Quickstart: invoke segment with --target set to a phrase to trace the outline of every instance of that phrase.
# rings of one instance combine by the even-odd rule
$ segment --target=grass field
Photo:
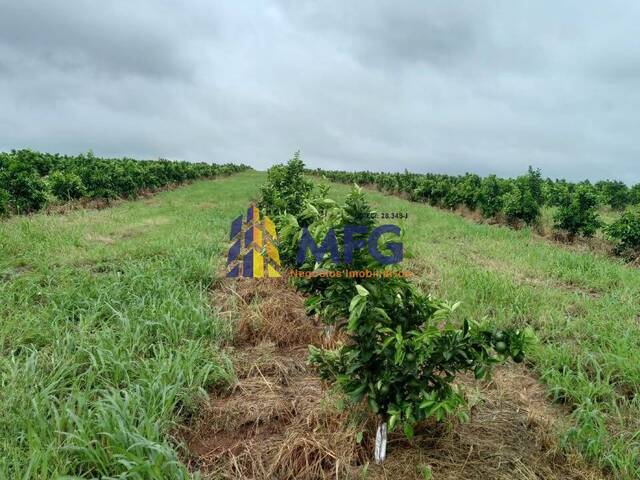
[[[207,292],[217,265],[223,260],[230,220],[245,209],[262,176],[254,172],[227,179],[197,182],[193,185],[103,210],[80,210],[64,215],[16,217],[0,224],[0,375],[0,479],[55,478],[59,475],[80,475],[86,477],[115,477],[126,472],[129,478],[179,478],[186,475],[165,435],[179,412],[186,414],[200,390],[230,378],[231,368],[216,345],[231,332],[230,326],[219,321],[208,304]]]
[[[81,210],[62,215],[15,217],[0,224],[0,337],[2,348],[0,360],[0,478],[55,478],[59,476],[150,478],[179,478],[188,476],[168,436],[174,422],[192,413],[200,395],[215,384],[233,379],[233,368],[219,344],[233,333],[232,326],[219,319],[209,304],[208,291],[226,252],[229,222],[246,208],[265,176],[261,173],[247,172],[223,179],[202,182],[104,210]],[[634,395],[640,385],[640,272],[602,255],[568,250],[535,238],[531,232],[475,224],[457,215],[370,191],[367,196],[379,212],[408,212],[408,219],[397,222],[405,227],[405,249],[412,253],[404,262],[420,274],[418,282],[441,298],[463,302],[457,316],[487,317],[501,325],[532,325],[541,342],[528,358],[555,398],[566,405],[574,424],[563,436],[568,448],[576,447],[616,478],[640,478],[640,399]],[[347,186],[333,185],[335,196],[346,195]]]

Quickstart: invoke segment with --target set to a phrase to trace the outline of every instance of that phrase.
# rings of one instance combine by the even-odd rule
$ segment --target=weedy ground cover
[[[90,478],[185,478],[189,475],[168,435],[176,420],[192,411],[205,390],[232,377],[230,362],[218,347],[231,333],[230,323],[220,320],[209,304],[207,293],[218,264],[224,259],[229,223],[248,203],[260,174],[243,173],[231,180],[199,181],[187,187],[101,211],[80,210],[64,215],[42,215],[10,218],[0,224],[0,479],[48,479],[66,475]]]

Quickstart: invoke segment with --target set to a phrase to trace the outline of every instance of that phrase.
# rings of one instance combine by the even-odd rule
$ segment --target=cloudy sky
[[[176,158],[194,161],[245,162],[261,169],[286,159],[298,148],[309,166],[348,169],[398,170],[517,175],[530,164],[541,168],[546,176],[580,179],[616,178],[635,183],[640,180],[640,3],[592,0],[568,1],[333,1],[126,1],[0,0],[0,150],[27,147],[51,152],[78,153],[92,149],[97,155]]]

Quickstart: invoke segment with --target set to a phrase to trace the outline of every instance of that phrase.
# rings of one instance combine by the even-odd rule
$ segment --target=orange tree
[[[485,378],[493,365],[510,357],[517,362],[522,362],[530,334],[518,330],[494,331],[485,324],[468,319],[458,322],[453,321],[451,315],[457,306],[433,299],[419,290],[392,265],[380,265],[365,248],[353,253],[353,262],[348,265],[342,263],[345,247],[337,234],[340,247],[340,262],[327,253],[321,259],[308,256],[299,268],[317,271],[337,271],[367,269],[375,275],[366,279],[344,276],[320,276],[296,280],[297,286],[309,295],[306,302],[309,313],[319,313],[323,320],[346,330],[350,340],[333,351],[310,346],[310,361],[317,369],[322,378],[334,384],[354,403],[365,401],[371,410],[380,417],[379,432],[384,432],[382,442],[386,442],[386,429],[392,430],[400,426],[408,437],[412,437],[415,425],[430,416],[440,421],[453,413],[465,419],[464,396],[453,384],[456,374],[461,371],[472,371],[478,379]],[[281,233],[279,246],[284,258],[294,259],[302,234],[301,225],[305,225],[318,244],[330,229],[340,232],[344,226],[356,224],[366,227],[362,234],[365,238],[374,226],[372,211],[360,189],[355,186],[342,206],[326,198],[326,190],[307,196],[299,215],[283,214],[276,216]],[[287,204],[286,198],[280,198],[273,206]],[[378,246],[385,249],[382,237]],[[269,211],[269,201],[262,204]],[[288,167],[278,166],[280,173]]]

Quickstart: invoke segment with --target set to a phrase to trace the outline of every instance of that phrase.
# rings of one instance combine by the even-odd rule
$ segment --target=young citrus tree
[[[463,393],[452,383],[459,371],[472,371],[477,378],[486,378],[494,364],[510,357],[517,362],[522,362],[528,337],[524,332],[513,330],[494,332],[485,325],[469,320],[456,324],[450,316],[456,307],[433,299],[421,292],[392,265],[382,265],[372,257],[367,248],[359,248],[352,252],[352,263],[345,264],[344,226],[358,225],[363,241],[375,226],[371,209],[361,189],[354,187],[342,206],[326,197],[326,191],[307,195],[297,215],[289,213],[277,217],[281,258],[292,259],[297,252],[304,226],[318,246],[331,229],[335,233],[340,255],[338,261],[326,252],[320,259],[308,253],[300,268],[317,272],[369,270],[377,274],[369,278],[354,278],[347,276],[319,276],[296,280],[297,286],[310,295],[306,302],[309,313],[318,313],[325,322],[343,328],[350,340],[333,351],[310,346],[310,363],[315,366],[323,379],[333,383],[354,403],[365,402],[380,419],[377,438],[376,460],[383,461],[387,431],[401,426],[407,436],[412,438],[415,424],[429,417],[439,420],[454,414],[465,417]],[[270,194],[262,199],[267,211],[277,210],[278,205],[289,203],[292,198],[269,183],[262,189]],[[377,248],[384,250],[383,238],[379,238]],[[302,182],[301,178],[289,178],[292,183]],[[279,176],[284,167],[276,167]]]
[[[595,184],[596,189],[599,191],[603,203],[609,205],[612,209],[622,211],[629,204],[629,189],[625,183],[621,181],[603,180],[605,181],[600,181]]]
[[[261,188],[261,200],[258,206],[262,209],[266,210],[270,216],[275,217],[286,212],[295,216],[299,214],[304,207],[305,200],[307,200],[312,190],[312,183],[303,176],[304,164],[300,158],[300,153],[296,152],[290,161],[285,165],[276,165],[270,168],[267,173],[267,182]]]
[[[86,190],[80,177],[74,173],[70,172],[64,173],[59,171],[55,171],[49,175],[48,182],[52,193],[59,199],[64,200],[68,200],[80,198],[86,195]]]
[[[401,426],[405,434],[410,438],[417,423],[429,417],[441,420],[454,413],[465,419],[464,396],[452,383],[459,371],[472,371],[478,379],[486,377],[494,364],[510,357],[517,362],[522,362],[529,337],[523,331],[513,330],[495,332],[486,326],[470,320],[458,324],[450,321],[450,315],[456,307],[433,299],[420,291],[394,267],[379,265],[365,249],[361,249],[348,269],[367,269],[379,274],[369,279],[318,277],[301,281],[301,288],[311,294],[306,301],[310,311],[319,313],[325,321],[344,326],[350,341],[335,350],[325,350],[310,345],[310,362],[316,366],[322,378],[336,384],[353,403],[366,401],[371,411],[379,416],[380,446],[386,443],[386,431]],[[327,220],[340,219],[348,224],[356,219],[364,219],[369,230],[373,228],[372,213],[360,189],[353,188],[338,216],[334,210],[311,226],[322,225],[318,232],[326,232]],[[307,266],[316,270],[339,270],[346,267],[327,258]]]
[[[504,187],[503,185],[505,182],[497,178],[495,174],[482,179],[478,195],[479,201],[479,205],[482,215],[486,218],[494,217],[499,214],[502,209],[503,205],[502,195]]]
[[[317,367],[321,377],[336,384],[353,403],[365,400],[372,412],[379,415],[381,428],[392,430],[400,425],[407,437],[412,438],[415,424],[430,416],[440,421],[455,413],[465,419],[464,396],[452,383],[459,371],[472,371],[478,379],[485,378],[490,372],[492,365],[511,356],[517,363],[523,360],[527,337],[520,331],[493,332],[479,324],[465,319],[461,327],[449,321],[449,315],[456,308],[423,295],[404,279],[389,279],[381,283],[373,280],[356,285],[357,293],[350,303],[347,330],[351,341],[337,350],[325,350],[310,346],[310,361]]]
[[[536,200],[533,194],[527,189],[525,184],[519,178],[514,185],[502,198],[502,212],[510,225],[515,226],[522,222],[528,225],[534,224],[538,219],[540,215],[540,205]]]
[[[634,258],[640,255],[640,206],[625,212],[615,221],[604,229],[606,234],[615,244],[615,249],[618,254],[632,258]]]
[[[572,194],[567,189],[558,200],[558,210],[554,215],[554,229],[566,231],[569,235],[569,239],[572,240],[579,234],[589,237],[593,236],[597,230],[601,225],[597,211],[598,203],[597,195],[588,187],[584,185],[579,185]]]

